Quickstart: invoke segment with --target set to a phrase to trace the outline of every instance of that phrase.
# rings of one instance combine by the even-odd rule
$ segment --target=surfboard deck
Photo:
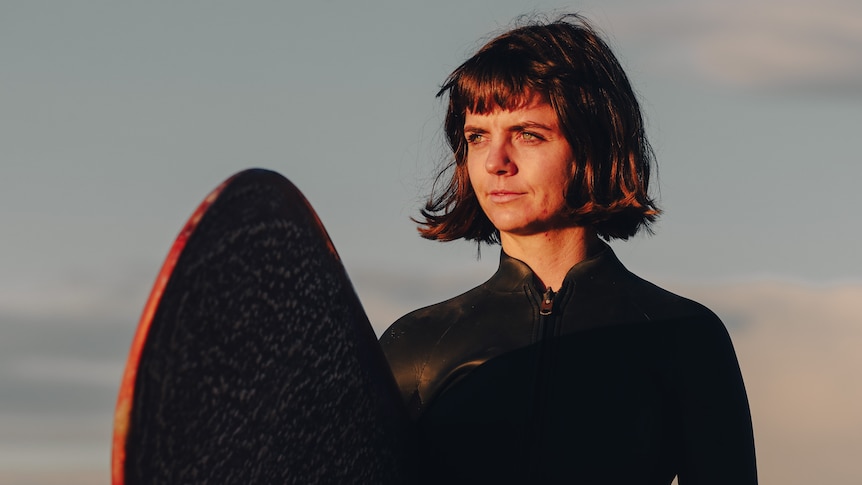
[[[413,439],[394,380],[371,327],[327,233],[308,202],[290,181],[274,172],[254,168],[231,177],[207,196],[180,232],[159,273],[133,339],[117,402],[112,457],[112,484],[150,484],[311,483],[404,484],[413,482]]]

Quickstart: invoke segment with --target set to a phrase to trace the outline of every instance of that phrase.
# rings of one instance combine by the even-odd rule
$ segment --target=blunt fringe
[[[643,228],[648,232],[661,211],[647,192],[654,155],[645,135],[641,110],[626,74],[609,47],[583,17],[571,14],[549,23],[536,23],[513,29],[491,40],[447,78],[436,96],[448,96],[448,106],[444,124],[445,135],[454,157],[438,174],[429,200],[420,212],[423,220],[416,220],[421,237],[448,242],[460,238],[488,243],[499,243],[499,234],[480,207],[469,180],[466,166],[467,146],[463,129],[466,111],[485,114],[499,108],[510,110],[524,105],[534,93],[543,95],[554,109],[574,156],[572,175],[566,194],[569,216],[575,225],[591,227],[604,239],[627,239]]]

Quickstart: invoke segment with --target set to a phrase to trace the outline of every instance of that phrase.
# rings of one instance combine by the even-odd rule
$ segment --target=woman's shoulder
[[[706,321],[715,321],[719,318],[705,305],[662,287],[637,275],[624,266],[609,248],[597,261],[593,267],[580,276],[575,288],[576,297],[582,302],[589,302],[588,306],[613,319],[625,322],[644,321],[653,322],[675,320]]]
[[[380,342],[384,347],[397,345],[403,342],[409,344],[408,346],[415,349],[417,344],[424,342],[434,342],[452,325],[461,320],[470,301],[476,300],[479,294],[483,293],[483,284],[464,293],[441,302],[426,306],[412,311],[397,319],[380,337]]]
[[[653,319],[665,319],[686,318],[705,319],[710,320],[718,318],[713,311],[703,304],[699,302],[669,290],[635,275],[631,274],[626,290],[628,298],[642,309],[646,315]]]
[[[663,329],[673,336],[672,340],[678,346],[692,352],[704,352],[707,347],[723,348],[722,352],[732,356],[733,352],[728,329],[719,316],[704,304],[661,287],[632,274],[625,287],[626,298],[639,314],[643,315],[644,320],[652,324],[654,328]]]

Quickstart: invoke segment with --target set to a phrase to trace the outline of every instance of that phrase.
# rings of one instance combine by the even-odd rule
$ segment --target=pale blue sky
[[[3,234],[0,287],[140,275],[159,262],[181,223],[207,191],[235,171],[251,166],[272,167],[293,180],[316,206],[348,265],[429,268],[469,264],[475,251],[465,244],[439,245],[418,239],[409,220],[424,196],[433,167],[443,156],[439,126],[442,105],[433,96],[444,76],[478,46],[480,39],[522,13],[565,8],[583,11],[607,32],[641,96],[660,167],[660,196],[666,212],[655,236],[619,246],[631,266],[656,276],[703,280],[767,276],[818,281],[858,279],[862,258],[856,250],[862,238],[855,210],[857,182],[862,176],[856,144],[862,129],[862,7],[852,2],[639,2],[310,2],[297,6],[282,2],[27,2],[3,2],[0,22],[0,145],[3,151],[0,199]]]
[[[322,0],[314,2],[173,0],[148,2],[0,0],[0,389],[0,435],[0,473],[22,460],[38,470],[45,457],[18,446],[23,439],[41,451],[50,442],[68,462],[102,463],[115,387],[134,325],[158,268],[179,228],[205,194],[230,174],[253,165],[278,170],[296,183],[318,210],[378,331],[403,312],[451,295],[482,281],[494,269],[498,250],[488,247],[477,264],[473,245],[421,241],[409,220],[424,199],[435,167],[445,156],[440,130],[442,106],[433,96],[446,75],[476,49],[487,35],[506,27],[515,16],[536,11],[581,11],[605,32],[639,92],[659,165],[660,202],[666,211],[654,236],[614,245],[622,260],[635,272],[684,292],[688,283],[793,282],[823,289],[862,282],[862,227],[856,206],[862,170],[858,145],[862,129],[862,6],[857,0],[589,1],[438,0],[431,2]],[[63,423],[64,435],[36,423]],[[73,413],[76,421],[63,421],[62,413]],[[776,464],[784,457],[772,448]]]

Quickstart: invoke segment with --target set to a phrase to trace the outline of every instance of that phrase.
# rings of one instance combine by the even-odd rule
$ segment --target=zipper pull
[[[546,316],[551,314],[553,309],[553,301],[555,294],[552,288],[548,287],[542,298],[540,309],[540,315]]]

